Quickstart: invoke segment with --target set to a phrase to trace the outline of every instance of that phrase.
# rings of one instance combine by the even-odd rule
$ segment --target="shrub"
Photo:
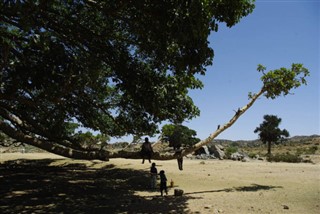
[[[257,154],[255,153],[250,153],[249,152],[248,157],[252,159],[256,158]]]
[[[318,149],[318,147],[316,146],[311,146],[313,147],[309,147],[307,151],[307,154],[315,154]]]
[[[302,148],[297,148],[296,150],[296,154],[297,156],[301,155],[306,151]]]
[[[227,158],[230,158],[232,156],[230,155],[238,151],[238,148],[236,147],[231,146],[227,148],[226,149],[225,156],[226,154]]]
[[[299,155],[295,154],[286,153],[284,154],[280,154],[272,155],[268,157],[267,158],[268,161],[273,162],[271,161],[278,162],[282,162],[295,163],[299,163],[303,161],[303,160]]]
[[[307,154],[311,155],[309,154],[315,154],[318,149],[318,146],[315,145],[307,148],[297,148],[296,153],[298,155]]]

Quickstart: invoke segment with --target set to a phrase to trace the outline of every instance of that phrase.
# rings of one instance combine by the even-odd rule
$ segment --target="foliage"
[[[76,148],[78,144],[75,133],[70,133],[69,124],[75,122],[81,127],[89,128],[109,136],[122,136],[128,134],[153,134],[161,121],[181,122],[199,115],[199,110],[188,95],[188,90],[202,88],[202,82],[194,76],[198,74],[205,74],[207,66],[212,64],[214,54],[207,40],[212,31],[218,31],[218,23],[224,23],[230,28],[254,10],[253,0],[230,1],[112,1],[19,1],[8,0],[0,2],[0,80],[0,101],[1,129],[15,138],[20,134],[37,137],[48,142]],[[65,139],[71,143],[66,144]]]
[[[267,157],[267,160],[271,162],[282,162],[295,163],[299,163],[303,161],[303,160],[300,156],[295,154],[286,153],[284,154],[280,154],[272,155]]]
[[[238,150],[239,149],[235,146],[230,146],[226,148],[225,153],[226,157],[229,158],[231,157],[231,154],[236,153]]]
[[[271,152],[271,144],[274,143],[278,143],[286,137],[289,137],[289,132],[285,129],[281,130],[278,126],[280,125],[281,121],[281,119],[274,115],[266,115],[265,114],[263,123],[261,123],[259,127],[257,127],[254,131],[254,133],[259,133],[259,136],[262,142],[268,144],[268,153],[270,156]]]
[[[181,125],[180,125],[167,124],[162,127],[162,139],[169,142],[169,146],[174,147],[179,147],[183,146],[185,147],[189,147],[200,141],[200,139],[195,137],[197,135],[196,131],[188,128],[188,127]]]
[[[311,146],[306,148],[297,148],[296,154],[299,155],[303,154],[308,155],[316,154],[317,150],[318,150],[318,146],[316,145]]]
[[[256,158],[257,156],[257,154],[256,153],[252,153],[252,152],[248,154],[248,157],[252,159]]]
[[[285,95],[289,94],[291,89],[300,87],[303,83],[305,85],[307,84],[306,77],[310,75],[309,71],[301,64],[292,64],[291,69],[286,68],[282,68],[269,71],[270,72],[264,73],[266,69],[263,65],[259,64],[257,69],[259,72],[263,72],[263,75],[260,80],[262,80],[264,87],[265,92],[266,90],[265,97],[273,99],[281,95],[285,96]]]
[[[84,133],[80,132],[76,134],[76,137],[79,142],[86,144],[107,144],[109,140],[110,142],[110,137],[106,135],[102,134],[99,134],[95,135],[88,131]]]

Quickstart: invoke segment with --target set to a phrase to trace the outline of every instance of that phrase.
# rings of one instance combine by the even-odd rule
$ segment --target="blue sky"
[[[320,0],[297,0],[293,1],[269,0],[257,0],[255,9],[253,13],[244,18],[234,27],[228,28],[223,25],[219,25],[219,31],[214,33],[209,37],[210,45],[214,49],[215,55],[212,66],[208,67],[206,75],[198,77],[204,82],[204,89],[190,91],[190,96],[201,111],[200,116],[184,123],[188,127],[195,130],[199,139],[204,139],[216,130],[217,125],[226,123],[234,115],[234,111],[248,103],[248,92],[258,92],[262,85],[260,80],[261,74],[255,70],[258,64],[262,64],[269,70],[285,67],[289,68],[292,63],[303,63],[310,72],[307,85],[294,90],[294,95],[289,95],[272,100],[262,97],[231,127],[219,135],[216,139],[243,140],[255,140],[259,136],[252,131],[263,121],[263,115],[270,114],[283,118],[280,128],[288,129],[290,136],[320,134],[319,120],[320,74],[319,54],[320,46],[319,41],[320,35]],[[126,138],[127,142],[133,138]]]
[[[261,74],[256,71],[257,64],[262,64],[271,70],[282,67],[290,67],[292,63],[303,63],[310,72],[307,85],[294,90],[294,94],[272,100],[262,97],[231,127],[217,137],[218,139],[247,140],[258,138],[257,134],[253,133],[254,129],[262,122],[265,114],[276,115],[283,119],[280,127],[288,130],[291,136],[319,134],[320,130],[319,126],[320,68],[319,44],[320,18],[319,13],[320,1],[267,1],[257,0],[254,12],[241,20],[239,24],[231,28],[220,27],[218,32],[211,35],[209,41],[215,52],[213,66],[209,67],[206,76],[200,77],[205,86],[202,90],[193,91],[189,93],[201,111],[201,116],[185,123],[190,128],[196,130],[199,138],[203,139],[216,129],[217,125],[226,123],[234,114],[234,110],[245,105],[248,101],[247,96],[249,92],[258,92],[262,85],[260,80]]]

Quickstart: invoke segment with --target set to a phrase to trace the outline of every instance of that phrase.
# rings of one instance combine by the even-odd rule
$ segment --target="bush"
[[[315,154],[318,149],[318,146],[315,145],[307,148],[297,148],[296,154],[298,155],[307,154],[305,155]]]
[[[288,153],[284,154],[280,154],[272,155],[268,157],[267,158],[268,161],[273,162],[271,161],[276,162],[282,162],[295,163],[299,163],[303,161],[303,160],[300,156],[296,154],[295,155],[293,154]]]
[[[226,147],[226,151],[225,154],[227,158],[230,158],[232,156],[230,155],[238,151],[238,148],[236,147],[231,146],[227,148]]]
[[[248,157],[252,159],[256,158],[257,154],[255,153],[250,153],[249,152]]]
[[[316,146],[309,147],[307,151],[307,154],[315,154],[318,149],[318,146],[314,145]]]

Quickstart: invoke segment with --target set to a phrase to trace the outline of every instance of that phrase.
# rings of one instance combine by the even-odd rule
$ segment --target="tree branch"
[[[182,152],[182,156],[186,156],[186,155],[190,154],[199,149],[203,146],[208,144],[209,143],[218,136],[218,135],[231,126],[239,119],[241,115],[249,109],[253,104],[265,91],[265,90],[263,87],[258,94],[253,95],[249,103],[240,109],[238,109],[233,117],[226,123],[222,126],[221,126],[213,133],[207,138],[204,140],[202,140],[196,144],[192,147],[187,149]]]
[[[140,152],[135,152],[122,150],[114,152],[110,152],[105,150],[93,151],[84,151],[66,147],[60,144],[39,139],[33,136],[27,135],[15,129],[8,124],[3,121],[0,121],[0,128],[3,132],[9,136],[22,142],[45,150],[56,154],[71,158],[93,160],[91,159],[108,160],[112,158],[141,159]],[[266,91],[263,87],[260,92],[252,96],[250,102],[246,105],[238,110],[235,114],[228,122],[221,126],[213,133],[207,138],[199,142],[192,147],[187,149],[182,152],[181,156],[185,156],[194,152],[199,149],[203,146],[208,144],[221,133],[235,123],[243,113],[247,111],[260,96]],[[155,152],[152,157],[152,159],[157,160],[169,160],[179,158],[176,154],[172,153],[168,153],[160,154],[159,152]]]
[[[192,147],[186,149],[182,152],[181,156],[185,156],[194,152],[199,149],[203,146],[209,144],[214,139],[221,133],[225,130],[231,126],[239,119],[241,115],[247,111],[261,95],[266,91],[263,87],[258,94],[253,95],[249,103],[240,109],[238,109],[233,117],[226,123],[222,126],[221,126],[213,133],[207,138],[206,139],[199,142]],[[109,154],[109,158],[119,158],[136,159],[140,159],[141,157],[139,152],[133,152],[121,150],[122,151],[114,152]],[[179,158],[174,153],[170,153],[160,154],[159,152],[155,152],[152,157],[152,159],[157,160],[169,160]]]
[[[13,138],[19,141],[39,148],[52,153],[66,157],[67,157],[75,159],[83,159],[90,160],[97,159],[105,161],[110,159],[107,151],[82,151],[70,148],[65,147],[56,143],[42,140],[34,136],[27,135],[17,130],[12,127],[7,123],[1,120],[0,121],[0,130],[1,130],[6,134],[12,138]]]

